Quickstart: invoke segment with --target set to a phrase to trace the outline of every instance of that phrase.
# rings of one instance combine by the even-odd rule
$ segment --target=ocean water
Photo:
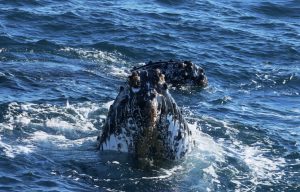
[[[48,0],[0,0],[0,191],[300,191],[300,0],[249,0],[245,1],[223,0],[184,1],[180,0],[120,1],[64,0],[60,1]],[[185,158],[177,162],[169,162],[146,170],[138,167],[129,155],[111,152],[99,153],[96,149],[96,138],[104,122],[110,103],[116,96],[130,69],[145,62],[171,59],[190,60],[204,68],[209,80],[209,86],[203,90],[188,88],[177,90],[170,90],[190,124],[197,128],[197,147]]]

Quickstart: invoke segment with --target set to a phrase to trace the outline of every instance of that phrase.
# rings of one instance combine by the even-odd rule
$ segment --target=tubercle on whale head
[[[206,87],[208,84],[207,78],[205,74],[205,72],[203,68],[197,66],[190,61],[185,61],[183,62],[184,68],[184,70],[186,74],[187,74],[185,78],[188,79],[192,80],[193,84],[197,86]]]
[[[201,68],[199,68],[196,73],[195,77],[191,79],[193,80],[195,85],[203,87],[206,87],[208,84],[208,80],[203,69]]]
[[[137,71],[134,71],[129,77],[128,81],[130,86],[134,88],[136,88],[140,87],[140,77]]]
[[[132,71],[132,73],[128,78],[128,84],[133,92],[136,93],[140,91],[140,89],[144,93],[151,94],[149,93],[153,90],[156,90],[158,93],[159,91],[167,89],[166,83],[165,80],[165,75],[159,70],[161,69],[152,69],[150,70]]]

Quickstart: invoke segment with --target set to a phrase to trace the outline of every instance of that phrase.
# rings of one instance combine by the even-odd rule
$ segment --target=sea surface
[[[0,191],[157,191],[300,191],[300,0],[247,0],[243,1],[229,0],[139,0],[118,1],[98,0],[0,0]],[[197,126],[197,147],[185,158],[179,161],[166,163],[149,169],[141,169],[129,155],[110,152],[100,153],[96,149],[96,138],[104,123],[109,106],[116,96],[120,87],[125,81],[130,69],[149,61],[166,60],[190,60],[205,69],[210,85],[204,89],[191,88],[171,89],[171,93],[183,111],[186,118],[192,126]]]

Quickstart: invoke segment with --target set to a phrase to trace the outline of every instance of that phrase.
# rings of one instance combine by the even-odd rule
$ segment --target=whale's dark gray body
[[[114,102],[111,106],[102,132],[98,138],[99,150],[113,150],[123,152],[133,153],[137,158],[154,159],[178,159],[184,156],[191,148],[193,144],[191,132],[186,121],[183,116],[181,111],[168,91],[168,87],[165,81],[164,76],[159,69],[149,69],[145,70],[141,69],[135,69],[129,77],[125,86],[120,88],[120,92]]]
[[[168,85],[179,86],[184,86],[189,85],[193,86],[204,87],[208,85],[208,82],[204,69],[194,64],[190,61],[175,61],[171,60],[169,61],[165,61],[153,62],[151,61],[147,64],[143,66],[137,67],[136,67],[131,71],[148,70],[152,70],[159,69],[165,76],[165,80]]]

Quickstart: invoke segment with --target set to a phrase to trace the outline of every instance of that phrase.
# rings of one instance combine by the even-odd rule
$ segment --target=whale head
[[[180,159],[190,148],[189,142],[191,133],[181,111],[168,91],[168,87],[165,81],[164,75],[159,69],[147,70],[133,71],[129,77],[126,86],[121,88],[119,94],[113,104],[110,108],[103,131],[100,137],[100,149],[105,150],[114,150],[124,152],[134,153],[138,159]]]

